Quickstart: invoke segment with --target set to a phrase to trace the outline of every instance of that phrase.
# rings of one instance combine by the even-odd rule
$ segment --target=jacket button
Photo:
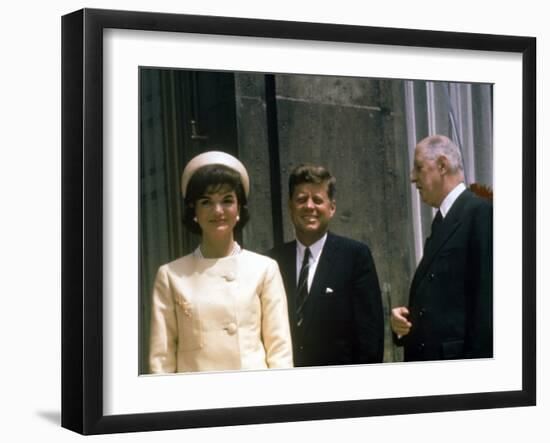
[[[233,272],[229,271],[224,277],[226,281],[231,281],[235,280],[235,274]]]
[[[424,315],[425,311],[425,310],[423,307],[421,310],[420,308],[419,315],[421,317]]]
[[[428,277],[428,280],[431,281],[435,278],[435,274],[434,273],[430,273]]]
[[[420,352],[424,351],[425,345],[424,343],[420,343],[419,347],[419,351],[422,351]]]
[[[233,335],[236,333],[237,329],[237,327],[235,323],[231,323],[227,325],[225,329],[229,335]]]

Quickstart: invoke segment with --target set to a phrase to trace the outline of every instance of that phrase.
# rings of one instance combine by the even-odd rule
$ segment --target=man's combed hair
[[[301,164],[292,170],[289,177],[289,199],[292,198],[295,187],[304,183],[312,183],[316,184],[327,183],[328,187],[328,197],[333,201],[336,190],[336,180],[325,167],[311,164]]]
[[[196,234],[201,234],[201,229],[198,223],[194,221],[196,201],[208,193],[216,193],[226,185],[230,191],[235,191],[238,204],[240,208],[239,220],[235,227],[236,231],[242,229],[249,220],[249,214],[247,206],[247,200],[241,180],[240,174],[236,171],[224,165],[216,164],[202,166],[193,174],[187,186],[186,195],[184,202],[184,214],[183,221],[187,229]]]
[[[463,167],[462,156],[459,148],[452,140],[445,136],[439,135],[435,135],[426,138],[418,143],[426,148],[426,155],[430,160],[434,160],[443,155],[449,159],[449,165],[452,172],[462,171]]]

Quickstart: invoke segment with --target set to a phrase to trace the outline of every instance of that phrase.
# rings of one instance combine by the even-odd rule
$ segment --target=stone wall
[[[336,178],[336,214],[329,227],[333,232],[359,240],[369,245],[375,259],[387,314],[390,304],[390,296],[395,302],[406,300],[411,275],[410,227],[408,199],[409,190],[407,149],[404,119],[402,81],[355,78],[297,75],[275,75],[275,84],[278,139],[278,154],[280,161],[280,190],[284,237],[285,242],[293,238],[293,231],[288,212],[288,174],[293,167],[304,162],[318,163],[327,167]],[[252,182],[250,205],[252,218],[245,232],[246,246],[263,252],[274,245],[273,233],[266,109],[265,75],[260,74],[236,74],[236,99],[240,157],[249,169]],[[394,360],[394,352],[390,333],[387,327],[386,348],[386,360]]]

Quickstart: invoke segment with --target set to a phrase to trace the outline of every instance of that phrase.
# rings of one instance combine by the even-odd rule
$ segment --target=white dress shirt
[[[461,182],[447,195],[441,204],[439,209],[443,218],[445,217],[451,208],[455,201],[466,188],[465,183]]]
[[[321,238],[310,246],[309,247],[311,253],[309,261],[308,286],[308,291],[310,290],[311,286],[319,260],[321,254],[327,237],[327,232]],[[297,247],[296,250],[296,285],[297,285],[304,255],[305,253],[306,246],[301,243],[297,238],[296,240]]]

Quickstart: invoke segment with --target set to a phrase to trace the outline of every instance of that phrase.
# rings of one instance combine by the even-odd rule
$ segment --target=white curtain
[[[492,84],[479,84],[421,81],[405,81],[404,85],[408,156],[411,167],[416,143],[428,135],[443,134],[452,139],[461,148],[467,187],[473,183],[493,188],[493,141]],[[411,185],[411,217],[413,222],[414,252],[413,260],[418,263],[422,255],[424,238],[428,235],[434,210],[423,204],[415,188]]]

